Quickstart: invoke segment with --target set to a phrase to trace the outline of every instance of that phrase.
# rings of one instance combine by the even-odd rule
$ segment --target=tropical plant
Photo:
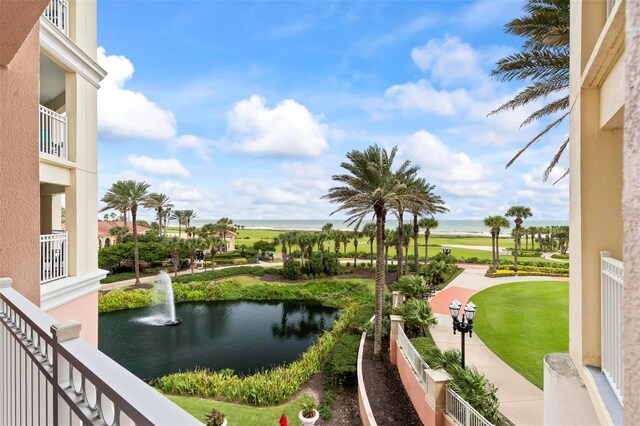
[[[525,15],[510,21],[504,28],[507,33],[526,38],[520,52],[509,55],[497,61],[496,66],[491,75],[502,81],[525,81],[530,84],[518,93],[513,98],[489,114],[494,114],[504,111],[513,110],[524,107],[538,101],[550,99],[545,105],[531,114],[522,122],[521,126],[526,126],[546,117],[552,116],[553,120],[521,149],[516,154],[506,165],[511,166],[519,156],[551,130],[561,124],[569,113],[569,96],[566,92],[569,85],[569,67],[570,61],[569,44],[570,0],[526,0],[524,7]],[[569,142],[568,135],[561,144],[544,173],[545,181],[558,162]]]
[[[393,289],[401,292],[405,297],[418,298],[422,298],[423,294],[429,292],[429,287],[420,275],[407,275],[400,278],[394,283],[392,287]]]
[[[158,230],[161,235],[163,232],[163,220],[165,217],[165,212],[169,209],[173,208],[173,205],[167,195],[160,193],[150,193],[143,207],[154,209],[156,211],[156,215],[158,224]]]
[[[177,220],[179,229],[179,233],[178,237],[181,238],[181,236],[182,226],[186,224],[186,219],[185,210],[174,210],[172,211],[171,212],[171,218]]]
[[[336,211],[346,211],[348,215],[346,222],[350,225],[355,225],[353,229],[359,229],[362,222],[369,214],[373,213],[376,220],[377,241],[375,315],[374,356],[380,356],[382,346],[381,341],[381,332],[384,303],[384,288],[385,284],[384,253],[385,222],[388,208],[395,202],[397,198],[403,196],[406,190],[406,185],[402,182],[407,178],[416,174],[418,167],[411,165],[410,161],[406,161],[394,172],[393,163],[397,153],[397,147],[393,148],[390,152],[374,144],[363,151],[352,150],[347,155],[347,160],[340,165],[347,173],[332,176],[333,181],[340,185],[330,188],[324,198],[339,206]]]
[[[226,237],[228,232],[233,231],[235,228],[233,224],[233,220],[225,217],[223,217],[217,221],[215,225],[218,231],[222,234],[222,238],[225,244],[224,252],[228,249],[227,237]]]
[[[132,180],[120,181],[113,184],[102,199],[103,202],[108,203],[108,200],[118,200],[123,206],[126,205],[131,212],[132,222],[132,230],[134,245],[134,260],[135,282],[136,286],[140,284],[139,248],[138,240],[137,219],[138,208],[147,201],[149,184],[145,182],[139,182]]]
[[[428,258],[428,243],[429,237],[431,233],[431,229],[437,228],[439,224],[435,218],[431,217],[426,217],[419,220],[418,225],[421,228],[425,229],[424,235],[425,241],[425,265],[427,264]]]
[[[127,226],[127,213],[129,209],[129,205],[126,199],[122,197],[120,193],[107,191],[101,200],[105,205],[100,211],[101,212],[108,210],[116,210],[122,214],[123,223],[126,228]],[[113,189],[115,184],[113,184],[111,188]]]
[[[109,229],[109,235],[115,238],[116,243],[121,243],[123,239],[129,232],[129,231],[128,227],[122,226],[117,226]]]
[[[315,412],[317,408],[317,405],[314,399],[309,401],[301,404],[301,409],[303,417],[308,418],[312,418],[315,416]]]
[[[205,425],[208,426],[221,426],[224,424],[225,418],[225,414],[222,412],[215,409],[213,409],[206,415],[205,420]]]
[[[533,214],[530,208],[525,206],[511,206],[505,214],[505,216],[510,217],[515,217],[514,221],[515,225],[514,233],[515,232],[513,256],[514,256],[514,264],[516,273],[518,269],[518,256],[522,253],[521,244],[521,232],[523,220],[532,216]]]
[[[195,219],[197,216],[197,214],[192,210],[184,210],[184,220],[186,227],[191,227],[191,220]]]
[[[492,243],[492,253],[493,267],[497,268],[499,261],[499,238],[500,232],[502,228],[509,228],[509,221],[503,216],[498,215],[486,217],[483,221],[485,226],[489,227],[491,231]]]
[[[417,331],[416,335],[427,335],[429,329],[437,324],[437,319],[432,312],[431,305],[427,302],[421,299],[409,298],[400,306],[400,311],[408,328]]]
[[[359,240],[362,236],[362,232],[358,231],[359,230],[354,230],[351,235],[353,239],[354,245],[354,266],[357,266],[358,248]]]

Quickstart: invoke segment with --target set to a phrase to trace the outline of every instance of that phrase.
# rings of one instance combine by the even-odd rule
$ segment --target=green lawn
[[[550,352],[567,352],[569,339],[568,304],[569,282],[546,282],[532,281],[499,285],[480,292],[473,296],[472,301],[479,307],[474,322],[474,330],[491,350],[523,376],[539,388],[543,388],[543,357]]]
[[[300,396],[290,403],[279,406],[271,407],[255,407],[237,404],[222,402],[208,399],[193,397],[165,395],[179,406],[188,412],[199,420],[204,421],[205,415],[214,408],[226,414],[229,425],[277,426],[281,415],[284,413],[287,417],[290,425],[295,425],[299,423],[298,416],[301,404],[310,400],[311,396],[305,394]]]

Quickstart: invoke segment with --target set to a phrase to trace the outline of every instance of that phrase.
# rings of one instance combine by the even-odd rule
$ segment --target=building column
[[[625,400],[624,413],[624,423],[628,425],[640,424],[640,346],[634,325],[640,321],[640,4],[636,1],[627,1],[626,6],[626,70],[627,74],[624,137],[625,141],[624,152],[624,235],[625,271],[625,294],[624,317],[626,326],[624,330],[624,396]]]

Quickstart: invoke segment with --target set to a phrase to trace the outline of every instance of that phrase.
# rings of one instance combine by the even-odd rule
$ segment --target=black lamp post
[[[458,330],[461,334],[461,353],[462,367],[465,368],[465,334],[468,333],[470,337],[472,337],[473,321],[476,310],[476,306],[471,302],[467,303],[464,309],[462,320],[457,319],[461,308],[461,303],[457,300],[452,301],[449,307],[453,322],[453,330],[454,336]]]

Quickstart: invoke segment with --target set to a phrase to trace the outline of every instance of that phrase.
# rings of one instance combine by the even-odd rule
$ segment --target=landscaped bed
[[[480,292],[472,297],[472,301],[479,306],[490,307],[485,309],[479,309],[474,320],[474,331],[492,351],[522,375],[539,388],[543,388],[543,358],[547,353],[568,351],[568,283],[557,281],[532,281],[499,285]]]

